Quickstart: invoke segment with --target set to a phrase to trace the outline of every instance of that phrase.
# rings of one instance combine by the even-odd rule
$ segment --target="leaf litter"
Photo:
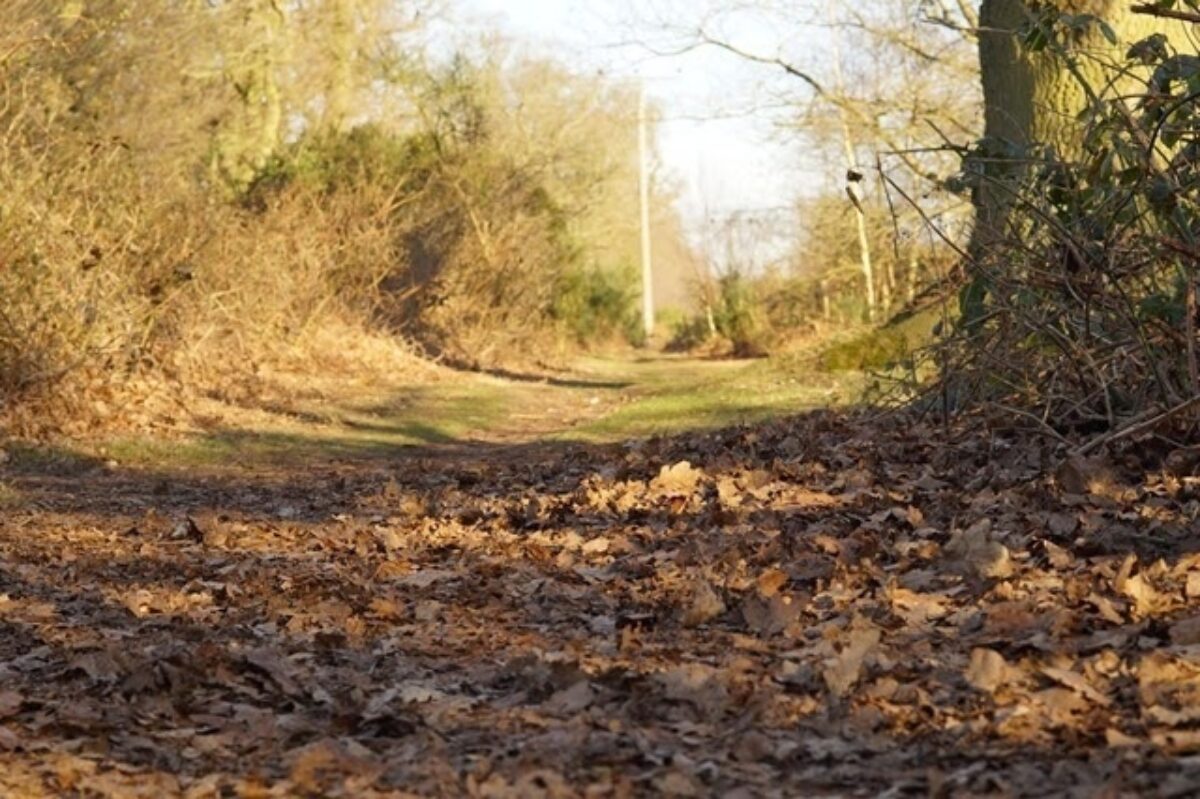
[[[986,433],[978,423],[947,431],[910,418],[888,427],[855,415],[821,412],[771,424],[618,445],[499,445],[402,451],[391,461],[327,463],[300,471],[169,474],[106,471],[66,476],[14,475],[27,503],[0,516],[0,796],[319,796],[625,797],[630,796],[1191,796],[1200,792],[1200,476],[1167,468],[1134,439],[1104,457],[1070,460],[1037,439]]]

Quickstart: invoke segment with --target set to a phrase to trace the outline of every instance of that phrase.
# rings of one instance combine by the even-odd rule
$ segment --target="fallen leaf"
[[[1041,668],[1041,673],[1063,686],[1072,689],[1089,700],[1096,704],[1104,706],[1111,704],[1111,700],[1092,686],[1082,674],[1062,668],[1046,666]]]
[[[686,609],[683,614],[682,621],[685,626],[693,627],[708,623],[726,611],[726,605],[719,595],[706,580],[698,580],[693,584]]]
[[[0,719],[8,718],[17,714],[22,706],[24,700],[23,696],[13,691],[0,691]]]
[[[704,475],[702,471],[694,467],[687,461],[682,461],[671,465],[662,467],[657,477],[650,484],[651,489],[665,494],[682,495],[689,495],[695,491]]]
[[[822,673],[826,685],[830,692],[839,697],[845,697],[861,677],[865,659],[876,649],[883,635],[879,629],[866,620],[857,618],[847,631],[844,647],[837,656],[826,661]]]
[[[1012,679],[1013,673],[1012,669],[1001,654],[993,650],[985,648],[976,648],[971,651],[970,662],[965,673],[966,681],[977,689],[985,693],[993,693]]]
[[[778,593],[789,581],[789,575],[781,569],[773,568],[762,572],[755,581],[756,588],[763,597],[771,597]]]
[[[741,612],[746,625],[762,636],[769,637],[783,632],[800,617],[802,610],[801,604],[792,597],[780,594],[774,594],[767,598],[749,596],[744,599],[741,606]]]
[[[1169,632],[1172,643],[1178,646],[1188,646],[1200,644],[1200,614],[1178,621],[1171,625]]]
[[[543,704],[544,708],[551,714],[561,716],[571,716],[579,713],[588,708],[595,700],[595,693],[589,681],[583,680],[554,694]]]

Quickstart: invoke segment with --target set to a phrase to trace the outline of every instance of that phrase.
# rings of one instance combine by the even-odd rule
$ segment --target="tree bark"
[[[233,86],[238,96],[238,102],[218,131],[214,155],[215,165],[223,179],[239,191],[249,184],[278,148],[283,125],[283,99],[277,75],[286,55],[287,14],[276,0],[245,0],[232,8],[234,29],[229,33],[235,44],[226,55],[228,62],[226,78]]]
[[[1083,127],[1078,118],[1092,96],[1111,96],[1114,87],[1119,92],[1139,92],[1137,75],[1121,73],[1129,45],[1155,33],[1164,33],[1175,48],[1191,49],[1186,25],[1134,14],[1125,0],[1060,0],[1052,5],[1062,13],[1094,15],[1108,24],[1117,36],[1117,43],[1110,43],[1096,24],[1057,47],[1052,45],[1034,53],[1017,42],[1017,31],[1033,17],[1035,4],[1018,0],[983,0],[980,15],[979,52],[985,107],[985,145],[981,161],[977,166],[980,181],[975,190],[976,224],[969,253],[976,259],[987,254],[988,248],[1006,235],[1011,216],[1011,191],[1024,172],[1020,161],[1005,158],[1036,143],[1052,147],[1060,158],[1069,161],[1081,156]]]
[[[325,124],[330,128],[340,132],[346,128],[352,112],[352,101],[355,85],[356,35],[357,0],[331,0],[331,15],[329,35],[332,54],[332,67],[326,99]]]

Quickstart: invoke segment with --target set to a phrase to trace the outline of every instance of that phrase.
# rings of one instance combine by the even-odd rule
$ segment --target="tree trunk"
[[[858,239],[860,268],[863,274],[867,309],[867,321],[875,322],[877,314],[876,280],[865,210],[861,202],[855,198],[853,188],[848,185],[847,189],[854,204],[856,227]],[[846,159],[847,174],[858,173],[857,150],[853,134],[850,116],[844,104],[838,104],[837,109],[841,127],[843,148]],[[842,57],[838,27],[832,15],[833,6],[830,6],[831,42],[833,46],[833,65],[836,89],[839,97],[845,98],[845,82],[842,67]]]
[[[1059,157],[1069,161],[1080,157],[1083,127],[1077,119],[1092,96],[1111,96],[1110,82],[1120,91],[1138,93],[1137,77],[1117,77],[1130,45],[1157,32],[1165,33],[1176,48],[1191,49],[1185,25],[1132,13],[1127,0],[1060,0],[1052,5],[1063,13],[1094,15],[1108,24],[1117,35],[1118,43],[1110,43],[1095,24],[1062,46],[1051,45],[1035,53],[1020,45],[1016,32],[1033,17],[1036,4],[1013,0],[983,0],[980,16],[979,52],[985,107],[985,150],[978,169],[982,179],[975,190],[976,224],[970,251],[976,259],[986,254],[990,245],[1006,237],[1006,229],[1011,219],[1011,192],[1023,174],[1019,161],[1004,163],[1005,157],[1037,143],[1053,147]]]
[[[331,129],[341,132],[345,129],[352,112],[352,105],[355,85],[356,37],[357,0],[331,0],[331,14],[329,38],[332,55],[332,66],[326,100],[325,123]]]
[[[225,55],[228,63],[225,76],[235,89],[238,100],[218,130],[215,146],[214,164],[221,178],[236,190],[245,189],[278,148],[283,124],[283,99],[277,77],[286,51],[287,23],[286,13],[276,0],[246,0],[231,8],[233,30],[229,32],[234,44]]]

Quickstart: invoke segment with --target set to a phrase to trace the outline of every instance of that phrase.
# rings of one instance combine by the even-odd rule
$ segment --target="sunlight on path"
[[[602,416],[573,430],[560,433],[560,437],[598,441],[611,440],[752,422],[820,407],[846,405],[858,392],[858,380],[844,375],[791,373],[766,361],[726,361],[658,356],[631,361],[588,361],[585,366],[601,374],[611,373],[630,382],[631,386],[621,405]]]
[[[246,408],[224,407],[209,415],[205,430],[184,438],[123,437],[104,442],[92,455],[121,464],[172,468],[300,465],[309,462],[387,458],[398,448],[461,445],[471,442],[513,444],[560,440],[601,442],[752,422],[815,408],[849,404],[860,390],[856,376],[793,373],[766,361],[722,361],[649,354],[633,358],[595,357],[580,360],[571,371],[549,377],[454,373],[436,382],[411,385],[382,383],[347,389],[336,396],[310,397]]]

